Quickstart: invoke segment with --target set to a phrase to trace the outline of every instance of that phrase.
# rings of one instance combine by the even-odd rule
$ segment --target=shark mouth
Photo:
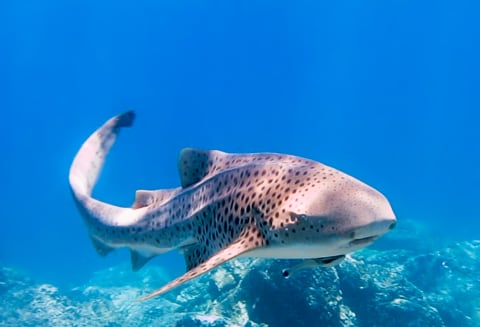
[[[366,245],[371,243],[380,237],[377,234],[376,236],[372,236],[358,239],[351,240],[349,244],[352,246],[355,245]]]

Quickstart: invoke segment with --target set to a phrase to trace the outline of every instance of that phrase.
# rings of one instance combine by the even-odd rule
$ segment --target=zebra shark
[[[155,256],[177,248],[185,258],[187,272],[140,300],[148,299],[166,292],[209,271],[225,262],[240,256],[275,258],[298,258],[306,260],[292,269],[282,271],[285,277],[302,268],[312,266],[332,266],[342,261],[346,254],[367,246],[395,227],[396,217],[386,197],[376,190],[351,176],[318,162],[296,156],[272,153],[232,154],[214,150],[210,151],[188,148],[181,150],[178,165],[181,186],[173,189],[149,190],[137,190],[132,207],[121,207],[100,201],[92,197],[92,192],[108,154],[120,130],[133,124],[135,115],[132,110],[109,119],[84,142],[76,155],[70,168],[69,181],[74,200],[83,218],[94,247],[101,256],[117,248],[124,247],[130,248],[132,269],[136,271]]]

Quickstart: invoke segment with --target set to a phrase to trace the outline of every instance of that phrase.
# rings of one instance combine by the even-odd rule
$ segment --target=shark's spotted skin
[[[104,203],[92,198],[91,194],[106,157],[120,129],[132,125],[134,112],[128,112],[109,120],[93,134],[82,146],[72,164],[69,177],[74,198],[84,218],[91,238],[98,252],[104,256],[114,248],[127,247],[131,249],[132,268],[138,271],[151,257],[176,248],[184,254],[187,270],[185,274],[145,298],[161,294],[238,256],[253,256],[277,258],[302,258],[310,260],[293,268],[292,272],[311,265],[327,266],[339,263],[345,254],[368,245],[395,226],[395,216],[387,200],[382,194],[356,179],[330,167],[311,160],[289,155],[264,153],[252,154],[230,154],[219,151],[207,151],[188,148],[181,151],[178,161],[181,187],[173,189],[152,191],[138,190],[132,208],[123,208]]]

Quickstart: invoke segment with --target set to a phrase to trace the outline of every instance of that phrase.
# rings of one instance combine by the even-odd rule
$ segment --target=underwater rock
[[[271,326],[309,326],[313,324],[331,326],[347,326],[354,325],[355,317],[349,308],[344,303],[338,275],[333,268],[305,270],[297,273],[288,279],[282,276],[282,270],[297,263],[297,261],[289,260],[263,260],[261,269],[252,270],[242,281],[237,297],[249,304],[247,308],[250,319],[266,323]]]
[[[54,326],[61,325],[66,321],[73,322],[81,318],[73,302],[68,298],[62,295],[56,287],[46,284],[38,284],[28,277],[23,275],[11,268],[0,268],[0,281],[2,285],[2,293],[0,299],[0,324],[3,326]]]
[[[410,281],[425,292],[428,302],[438,310],[440,315],[447,326],[480,326],[480,240],[477,241],[456,243],[442,250],[412,257],[405,264],[405,275]]]
[[[282,270],[297,264],[297,260],[268,260],[244,258],[232,261],[163,296],[141,303],[134,301],[167,281],[168,277],[160,267],[149,266],[134,274],[125,266],[114,267],[97,273],[84,285],[70,289],[59,289],[52,285],[39,283],[11,268],[0,268],[0,325],[4,326],[146,326],[200,327],[247,326],[251,327],[270,326],[446,326],[472,327],[480,324],[480,241],[455,243],[440,250],[420,252],[410,250],[383,250],[367,249],[353,254],[336,267],[305,269],[288,278],[282,277]]]
[[[384,251],[376,253],[376,251],[366,251],[356,256],[348,259],[337,269],[341,282],[341,286],[346,302],[355,313],[362,326],[445,326],[436,309],[426,301],[424,292],[408,280],[403,271],[402,260],[408,257],[405,252],[393,251]]]

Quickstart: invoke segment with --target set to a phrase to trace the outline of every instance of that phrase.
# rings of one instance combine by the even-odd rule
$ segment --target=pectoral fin
[[[188,271],[183,275],[150,294],[139,299],[140,302],[154,297],[164,293],[207,272],[227,261],[254,249],[261,247],[265,245],[265,240],[261,233],[257,230],[256,226],[252,226],[243,232],[238,239],[209,258]]]
[[[291,276],[300,270],[307,268],[323,267],[324,268],[331,267],[336,265],[343,261],[346,255],[341,255],[337,256],[321,258],[309,259],[304,260],[295,266],[290,269],[284,269],[281,274],[286,278],[292,277]]]

